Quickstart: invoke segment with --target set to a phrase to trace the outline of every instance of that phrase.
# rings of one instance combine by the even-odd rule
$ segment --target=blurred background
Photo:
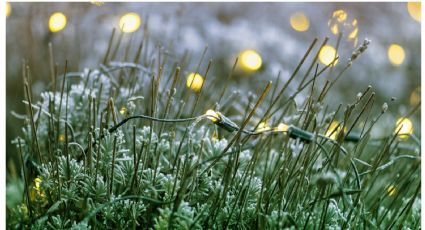
[[[82,71],[86,68],[97,68],[106,52],[112,29],[123,30],[122,47],[132,42],[135,49],[127,51],[134,55],[143,35],[144,25],[148,25],[152,46],[161,45],[168,48],[180,56],[186,51],[198,59],[208,44],[205,61],[213,57],[214,64],[210,78],[225,79],[238,55],[243,69],[249,73],[236,80],[240,92],[253,91],[260,86],[256,82],[267,80],[276,81],[277,72],[281,71],[280,82],[287,80],[315,37],[320,44],[325,37],[329,37],[328,45],[320,52],[319,59],[322,67],[330,63],[337,54],[340,58],[334,68],[342,68],[355,48],[367,38],[372,41],[367,51],[359,57],[332,90],[332,97],[327,98],[327,102],[335,107],[352,102],[358,93],[371,84],[377,96],[376,104],[389,103],[389,114],[381,122],[381,132],[392,132],[395,120],[405,114],[420,102],[421,44],[420,3],[240,3],[113,3],[96,1],[83,3],[26,3],[8,2],[6,6],[6,40],[7,128],[6,132],[8,171],[14,170],[11,161],[19,165],[16,147],[10,142],[21,133],[22,121],[14,115],[25,114],[24,97],[22,82],[22,64],[24,59],[29,66],[32,80],[32,90],[36,101],[40,92],[47,90],[51,79],[48,43],[52,44],[54,60],[60,66],[59,73],[63,72],[64,62],[68,60],[68,72]],[[415,133],[420,133],[420,112],[408,119]],[[337,39],[339,33],[344,33],[337,50]],[[303,94],[295,99],[303,102]],[[244,79],[250,79],[249,84],[244,83]],[[396,97],[396,101],[390,102],[392,97]]]

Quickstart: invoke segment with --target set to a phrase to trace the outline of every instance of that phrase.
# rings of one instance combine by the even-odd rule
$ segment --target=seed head
[[[382,113],[385,113],[388,109],[388,105],[385,101],[385,103],[383,103],[381,110]]]
[[[371,40],[370,40],[366,38],[364,39],[366,40],[364,40],[362,45],[360,46],[354,51],[353,52],[350,58],[349,59],[349,65],[351,65],[351,62],[355,60],[356,58],[357,60],[357,57],[367,49],[369,44],[370,44]]]
[[[358,99],[356,100],[360,100],[363,95],[361,92],[359,92],[356,97]]]

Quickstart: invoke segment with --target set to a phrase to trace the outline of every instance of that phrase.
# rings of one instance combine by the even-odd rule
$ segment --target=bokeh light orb
[[[218,137],[218,133],[216,129],[215,128],[211,136],[211,140],[214,142],[218,141],[219,135]]]
[[[337,57],[338,57],[336,50],[333,46],[329,45],[324,45],[326,46],[323,46],[319,53],[319,60],[322,64],[327,65],[328,65]],[[334,67],[338,62],[338,60],[336,60],[333,65]]]
[[[9,17],[11,13],[11,4],[8,2],[6,2],[6,10],[5,8],[6,12],[6,17]]]
[[[410,16],[415,20],[419,22],[421,22],[421,2],[408,2],[407,5],[407,9]]]
[[[96,0],[92,1],[90,1],[93,5],[100,6],[104,5],[104,2]]]
[[[357,27],[355,28],[354,29],[348,36],[349,39],[356,39],[357,37],[358,32],[358,28]]]
[[[67,23],[67,19],[65,15],[63,13],[59,12],[55,12],[50,16],[48,24],[49,28],[50,31],[54,33],[58,32],[62,30],[66,27]]]
[[[340,9],[336,10],[335,10],[332,15],[332,18],[334,18],[339,22],[344,22],[347,18],[347,14],[344,10]]]
[[[332,121],[332,122],[329,127],[325,134],[327,137],[333,140],[337,140],[336,139],[338,135],[341,131],[342,129],[342,125],[338,124],[340,123],[336,121]],[[344,132],[348,131],[346,130],[348,129],[344,128]]]
[[[125,115],[127,111],[127,108],[123,106],[123,107],[120,108],[119,112],[121,115]]]
[[[394,132],[397,133],[397,131],[399,131],[398,133],[399,137],[404,138],[410,137],[408,136],[413,133],[414,127],[413,129],[413,124],[411,120],[407,118],[402,118],[404,117],[400,118],[399,118],[396,123],[396,128]]]
[[[409,101],[411,106],[415,106],[418,105],[421,100],[421,88],[419,85],[411,94],[410,96],[410,100]]]
[[[196,73],[190,73],[187,77],[186,83],[187,87],[191,89],[196,92],[200,91],[200,90],[202,87],[204,81],[203,77],[200,74]]]
[[[337,35],[340,31],[340,27],[343,27],[345,22],[347,18],[347,14],[345,11],[340,9],[341,10],[335,10],[332,14],[332,16],[328,22],[328,26],[330,27],[331,32],[335,35]]]
[[[60,134],[58,138],[58,139],[60,142],[64,142],[65,140],[65,135],[64,134]]]
[[[357,19],[349,16],[347,12],[341,9],[338,9],[333,12],[331,17],[328,22],[328,25],[332,34],[337,35],[341,32],[345,40],[352,42],[355,47],[357,45],[359,28],[358,27],[358,23]]]
[[[309,29],[310,21],[309,23],[309,18],[302,12],[295,12],[297,13],[292,14],[290,18],[290,23],[292,28],[297,31],[302,32],[306,31]]]
[[[39,190],[41,189],[41,182],[42,182],[41,178],[38,177],[34,179],[34,184],[36,189]]]
[[[395,66],[398,66],[402,64],[405,58],[405,53],[403,47],[397,44],[391,44],[388,48],[388,58],[391,64]]]
[[[246,72],[254,72],[260,69],[262,65],[262,59],[260,55],[254,50],[245,50],[239,54],[240,67]]]
[[[119,25],[120,29],[125,33],[130,33],[134,32],[138,30],[141,24],[141,20],[140,16],[136,13],[131,12],[124,15],[120,18]]]
[[[392,185],[388,187],[387,191],[389,196],[391,196],[395,195],[396,191],[396,189],[394,185]]]

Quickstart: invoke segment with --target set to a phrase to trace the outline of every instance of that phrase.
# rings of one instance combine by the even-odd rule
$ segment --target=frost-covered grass
[[[383,229],[391,228],[418,229],[420,225],[420,143],[415,135],[400,135],[400,129],[383,137],[373,137],[371,133],[377,121],[384,116],[391,104],[375,105],[373,86],[364,89],[347,105],[326,104],[326,99],[332,95],[332,87],[367,49],[369,44],[366,40],[350,57],[340,58],[338,67],[317,65],[316,53],[327,41],[320,42],[316,39],[306,47],[305,57],[314,57],[300,60],[288,82],[260,82],[255,92],[230,92],[228,84],[243,73],[229,73],[229,78],[216,78],[208,75],[210,69],[217,68],[212,61],[204,61],[204,53],[189,59],[187,55],[172,54],[172,50],[141,45],[135,57],[115,57],[120,40],[112,39],[111,47],[97,69],[87,69],[80,73],[67,73],[66,67],[61,75],[52,75],[52,84],[47,91],[39,96],[31,95],[31,82],[28,71],[24,71],[26,115],[15,115],[25,121],[21,136],[14,141],[22,157],[22,178],[10,178],[7,186],[8,206],[8,226],[12,229],[69,229],[146,229],[211,229],[284,229]],[[186,87],[186,76],[191,72],[199,72],[206,82],[198,92]],[[209,108],[220,113],[212,117],[203,115]],[[307,95],[303,103],[296,103],[295,99],[300,94]],[[411,116],[419,106],[405,115]]]

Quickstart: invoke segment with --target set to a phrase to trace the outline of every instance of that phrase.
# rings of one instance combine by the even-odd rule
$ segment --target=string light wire
[[[139,115],[131,116],[126,118],[116,125],[107,130],[111,133],[129,121],[135,119],[145,119],[158,122],[169,123],[176,123],[196,121],[198,119],[208,118],[215,124],[220,127],[230,132],[238,131],[241,129],[233,121],[222,114],[218,111],[208,110],[206,114],[195,117],[179,119],[163,119],[149,116],[145,115]],[[254,136],[263,134],[274,133],[286,133],[292,138],[299,138],[303,141],[307,142],[311,142],[314,138],[314,134],[305,130],[303,130],[292,125],[288,126],[285,123],[284,125],[288,127],[284,129],[275,128],[271,128],[263,130],[250,131],[242,128],[241,132],[245,134]],[[132,63],[111,61],[109,64],[110,68],[105,67],[104,71],[97,72],[97,75],[101,74],[102,72],[108,74],[113,71],[118,70],[124,68],[135,68],[147,73],[150,73],[146,68],[140,65]],[[362,138],[358,135],[347,135],[344,140],[348,142],[359,142]],[[82,72],[75,72],[62,75],[62,77],[78,77],[82,78],[85,74]],[[330,139],[326,137],[326,139],[332,140]],[[323,138],[325,136],[320,136]]]

